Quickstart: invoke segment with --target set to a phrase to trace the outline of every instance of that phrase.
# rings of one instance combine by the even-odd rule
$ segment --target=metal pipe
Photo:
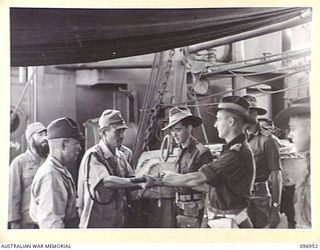
[[[200,98],[196,99],[199,101],[200,100],[211,98],[211,97],[222,96],[229,93],[240,90],[256,86],[263,84],[269,83],[285,78],[289,76],[303,72],[308,71],[312,68],[309,66],[304,69],[298,70],[297,71],[288,73],[284,75],[279,76],[269,79],[253,84],[249,85],[236,89],[234,89],[210,95]],[[185,103],[180,103],[181,105],[190,102],[194,101],[193,99],[192,101],[184,102]]]
[[[201,123],[201,127],[205,140],[206,144],[210,143],[209,142],[207,134],[203,123]],[[195,108],[197,112],[198,115],[201,119],[202,121],[201,111],[200,113],[199,103],[197,99],[194,100],[194,101],[196,105]]]
[[[212,65],[211,68],[218,67],[218,68],[222,66],[229,65],[243,64],[247,64],[248,62],[257,61],[264,61],[269,62],[270,60],[271,59],[277,56],[296,56],[295,54],[299,55],[302,54],[306,53],[309,54],[311,53],[311,48],[306,48],[304,49],[297,50],[291,51],[281,52],[281,53],[265,55],[261,57],[252,58],[239,61],[235,61],[224,64],[218,65]]]
[[[133,107],[134,99],[132,93],[132,91],[124,89],[120,87],[118,87],[118,89],[120,92],[125,94],[127,98],[128,102],[127,103],[127,121],[129,122],[133,122],[134,120],[133,118],[134,114],[133,114],[134,112]]]
[[[37,70],[37,68],[36,66],[30,77],[25,85],[21,95],[20,96],[16,106],[15,107],[15,108],[11,114],[10,117],[10,119],[13,119],[14,118],[17,111],[19,107],[20,106],[24,96],[25,95],[28,88]]]
[[[117,63],[110,61],[109,62],[99,63],[82,64],[70,65],[60,65],[56,66],[57,69],[70,70],[85,70],[104,69],[144,69],[142,68],[148,69],[152,68],[152,62],[139,62],[121,63]]]
[[[291,66],[279,68],[274,69],[270,70],[257,72],[251,73],[246,73],[238,72],[235,74],[242,76],[253,76],[265,74],[271,73],[276,74],[283,74],[285,70],[298,69],[302,68],[308,65],[299,65],[297,66]],[[219,76],[230,76],[230,74],[219,74]],[[234,72],[230,70],[229,72],[231,73],[235,73]]]
[[[271,25],[253,30],[234,35],[214,40],[199,44],[196,45],[192,45],[187,48],[187,52],[190,53],[194,53],[203,50],[228,44],[239,41],[266,34],[286,29],[306,23],[311,21],[312,16],[311,14],[311,10],[309,9],[306,11],[298,16],[286,21]]]
[[[27,68],[25,67],[19,67],[19,83],[23,83],[27,82],[28,77]]]
[[[290,58],[296,58],[308,56],[312,53],[310,49],[306,49],[304,50],[294,51],[290,52],[282,53],[274,55],[271,55],[263,57],[246,60],[232,63],[229,63],[225,65],[219,65],[210,67],[211,72],[202,74],[201,79],[209,77],[218,73],[233,70],[244,68],[261,65],[271,63],[273,62],[286,60]],[[257,62],[244,64],[245,62],[249,62],[251,61],[259,61]],[[261,60],[261,59],[267,59],[262,61]]]
[[[33,120],[34,122],[37,121],[38,117],[37,119],[37,102],[38,98],[37,87],[37,74],[35,74],[33,78]]]

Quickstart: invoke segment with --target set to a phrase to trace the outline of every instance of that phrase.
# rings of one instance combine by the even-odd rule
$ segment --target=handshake
[[[169,171],[165,171],[161,173],[160,173],[157,175],[151,176],[153,175],[144,174],[143,177],[134,177],[130,179],[130,182],[137,184],[140,188],[144,189],[149,188],[160,186],[164,186],[163,179],[165,179],[165,178],[176,174],[176,173]]]

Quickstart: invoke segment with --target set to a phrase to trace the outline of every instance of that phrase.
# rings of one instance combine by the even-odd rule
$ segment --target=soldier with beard
[[[28,125],[25,135],[28,143],[28,150],[15,158],[10,165],[9,174],[9,211],[8,220],[10,229],[24,229],[37,228],[36,223],[29,217],[29,209],[31,188],[31,184],[38,169],[44,161],[48,154],[49,150],[47,138],[47,129],[41,122],[36,122]]]

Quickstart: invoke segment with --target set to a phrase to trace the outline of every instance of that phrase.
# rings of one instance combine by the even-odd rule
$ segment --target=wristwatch
[[[275,208],[278,208],[279,207],[279,203],[275,202],[273,204],[272,202],[272,206]]]

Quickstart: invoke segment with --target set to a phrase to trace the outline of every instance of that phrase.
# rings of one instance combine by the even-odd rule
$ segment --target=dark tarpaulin
[[[50,65],[89,62],[152,53],[199,43],[243,32],[287,20],[299,15],[308,8],[219,8],[197,9],[66,9],[10,8],[11,36],[11,66]]]

